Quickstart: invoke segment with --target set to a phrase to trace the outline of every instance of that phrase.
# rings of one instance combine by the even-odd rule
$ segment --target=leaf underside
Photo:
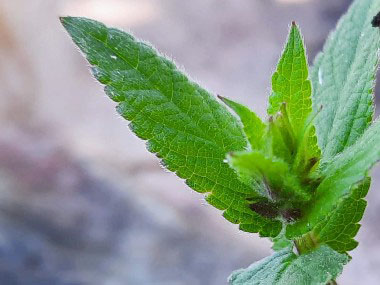
[[[311,72],[311,77],[313,88],[313,96],[314,110],[318,110],[323,105],[321,112],[315,119],[319,145],[323,152],[323,159],[327,161],[351,145],[361,136],[372,120],[374,110],[373,99],[374,86],[378,64],[378,50],[380,43],[379,30],[371,25],[372,19],[380,9],[380,0],[361,0],[354,2],[346,14],[340,20],[335,31],[329,36],[322,52],[317,56]]]
[[[251,265],[246,269],[241,269],[233,272],[229,279],[229,284],[234,285],[287,285],[303,285],[308,284],[319,285],[325,285],[331,280],[335,279],[342,271],[345,264],[349,261],[349,257],[345,254],[338,253],[327,246],[324,245],[311,252],[300,256],[295,255],[290,248],[279,251],[268,257]]]

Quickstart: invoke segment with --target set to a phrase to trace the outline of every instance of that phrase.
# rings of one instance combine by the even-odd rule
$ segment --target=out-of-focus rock
[[[222,284],[226,279],[228,272],[251,261],[244,253],[251,252],[253,256],[264,255],[260,248],[243,249],[240,245],[227,245],[231,238],[228,233],[223,237],[206,239],[204,233],[208,223],[207,219],[200,220],[202,215],[190,211],[187,217],[163,201],[153,199],[133,191],[125,192],[120,189],[120,184],[106,181],[92,172],[89,167],[79,161],[48,138],[45,133],[31,131],[27,133],[9,129],[7,136],[0,135],[0,284],[20,284],[24,285],[45,284],[109,284],[152,284]]]

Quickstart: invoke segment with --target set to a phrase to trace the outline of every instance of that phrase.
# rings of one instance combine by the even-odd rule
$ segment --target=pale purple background
[[[205,204],[201,195],[191,191],[180,179],[160,168],[157,158],[145,150],[144,143],[132,135],[125,122],[114,111],[115,104],[108,99],[88,71],[87,65],[58,22],[58,15],[87,16],[124,29],[153,44],[162,52],[171,57],[193,78],[212,92],[224,95],[250,106],[260,115],[264,115],[270,87],[270,78],[283,46],[290,21],[296,20],[301,27],[311,60],[320,49],[328,32],[351,1],[287,0],[76,0],[59,1],[45,0],[0,0],[0,284],[96,284],[226,284],[226,279],[232,270],[243,267],[271,253],[270,243],[254,234],[239,232],[236,226],[223,219],[219,211]],[[380,284],[380,235],[378,215],[380,211],[379,172],[374,170],[374,182],[368,199],[369,205],[358,238],[362,244],[352,253],[353,260],[345,269],[339,281],[343,284]]]

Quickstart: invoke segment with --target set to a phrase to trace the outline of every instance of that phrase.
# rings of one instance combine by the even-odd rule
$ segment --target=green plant
[[[148,149],[159,157],[167,168],[186,180],[187,185],[197,191],[205,194],[207,202],[223,212],[224,217],[244,231],[257,233],[274,241],[275,254],[231,275],[230,284],[332,284],[350,258],[347,253],[359,244],[354,240],[366,205],[365,197],[370,185],[369,170],[380,158],[380,121],[372,122],[374,110],[373,101],[374,82],[379,60],[380,34],[377,28],[372,27],[371,20],[380,9],[380,0],[356,0],[329,37],[322,52],[317,57],[309,75],[303,39],[296,24],[292,23],[287,43],[272,79],[272,93],[269,98],[268,118],[264,121],[246,107],[223,97],[218,96],[237,116],[231,115],[226,108],[204,89],[192,82],[169,60],[161,56],[150,46],[134,39],[131,35],[89,19],[69,17],[61,18],[63,25],[89,61],[95,78],[104,85],[106,94],[118,104],[117,111],[128,121],[133,132],[147,143]]]

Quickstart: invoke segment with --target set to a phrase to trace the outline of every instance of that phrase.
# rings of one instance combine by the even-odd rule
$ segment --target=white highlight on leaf
[[[111,58],[116,60],[118,58],[114,55],[109,56],[111,57]]]
[[[323,85],[323,78],[322,75],[323,77],[322,68],[319,68],[318,73],[318,80],[320,85]]]

